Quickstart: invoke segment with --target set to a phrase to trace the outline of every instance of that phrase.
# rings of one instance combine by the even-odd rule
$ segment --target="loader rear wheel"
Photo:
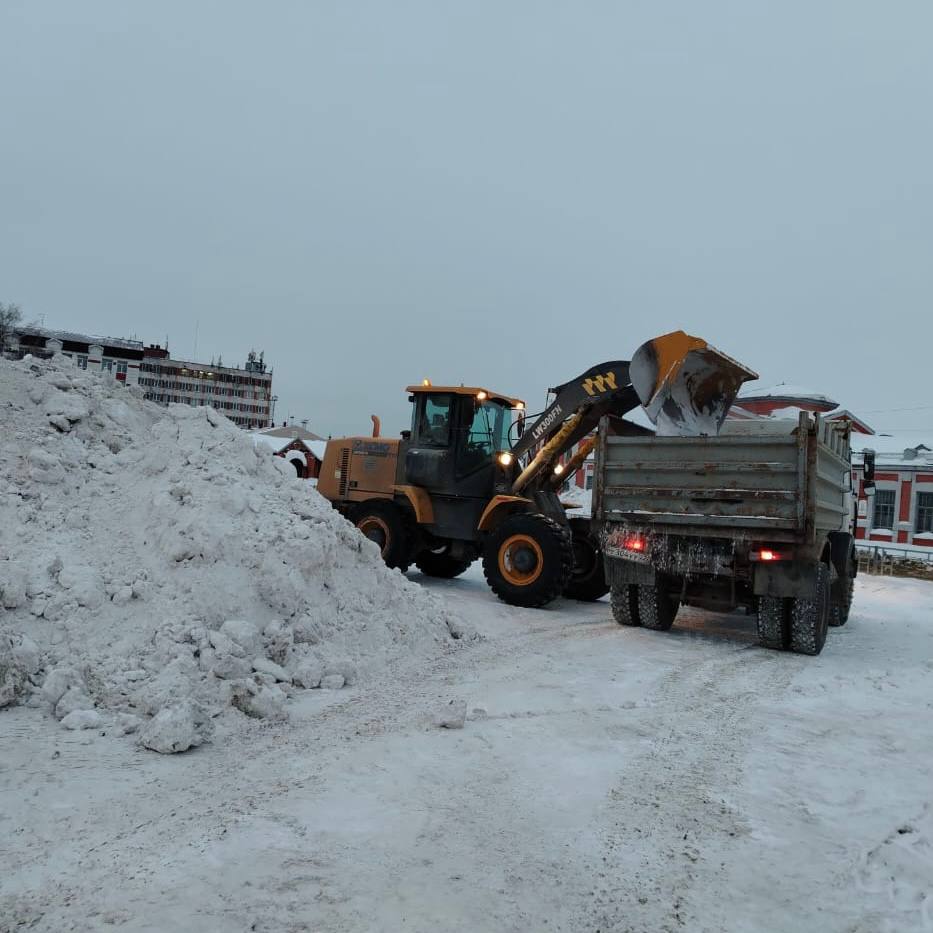
[[[564,591],[563,596],[581,601],[596,601],[609,592],[609,586],[606,582],[602,554],[597,541],[591,533],[590,520],[583,518],[574,518],[569,521],[571,531],[573,554],[573,568],[570,580]]]
[[[624,626],[640,626],[641,622],[638,607],[638,587],[633,584],[614,584],[611,588],[611,593],[610,597],[613,616],[616,622]]]
[[[355,509],[352,519],[355,525],[365,537],[377,544],[386,565],[406,572],[411,562],[411,538],[405,517],[397,507],[391,503],[375,502],[362,504]]]
[[[491,589],[503,601],[512,605],[531,607],[543,606],[561,595],[567,585],[572,571],[573,557],[571,538],[566,528],[553,519],[538,513],[521,513],[506,518],[486,539],[483,556],[484,575]]]
[[[449,553],[450,549],[449,545],[435,550],[427,550],[420,553],[416,558],[414,562],[420,571],[428,576],[450,579],[458,576],[467,570],[475,558],[460,558],[454,557]]]
[[[661,631],[666,631],[670,629],[674,621],[679,605],[677,600],[672,597],[660,583],[653,584],[639,584],[637,593],[640,624],[646,628]]]
[[[815,599],[794,598],[791,603],[790,612],[790,649],[796,653],[810,655],[819,655],[823,648],[827,633],[830,605],[830,573],[827,565],[820,563],[817,567],[817,578]]]
[[[763,647],[775,650],[783,650],[788,646],[789,636],[789,617],[791,600],[773,596],[762,596],[758,598],[757,611],[757,628],[759,644]]]

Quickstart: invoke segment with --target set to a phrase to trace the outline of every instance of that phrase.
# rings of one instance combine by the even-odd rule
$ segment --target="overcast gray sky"
[[[799,382],[833,396],[883,430],[933,429],[933,120],[933,3],[918,2],[658,2],[345,2],[1,0],[0,17],[0,294],[49,326],[162,341],[167,333],[175,356],[200,355],[239,363],[253,346],[273,365],[278,419],[292,413],[323,434],[367,431],[374,410],[393,433],[407,422],[406,383],[422,379],[485,384],[541,405],[546,388],[606,359],[627,359],[642,340],[680,327],[701,336],[760,371],[764,383]]]

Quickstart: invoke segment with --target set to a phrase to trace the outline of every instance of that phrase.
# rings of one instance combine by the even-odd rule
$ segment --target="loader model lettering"
[[[533,429],[532,435],[537,441],[554,423],[563,413],[561,406],[556,406],[542,421],[542,422]]]
[[[598,394],[602,394],[608,390],[606,389],[617,390],[616,379],[614,372],[610,371],[604,375],[598,373],[596,376],[585,379],[582,384],[584,389],[590,397]]]

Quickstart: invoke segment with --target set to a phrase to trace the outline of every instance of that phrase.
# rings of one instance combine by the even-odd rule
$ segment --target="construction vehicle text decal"
[[[552,426],[559,416],[563,414],[562,408],[558,405],[533,429],[532,434],[536,441]]]
[[[616,379],[614,372],[610,371],[604,375],[598,374],[593,377],[587,378],[583,381],[582,386],[589,396],[593,396],[597,394],[602,394],[608,390],[606,389],[617,390]]]

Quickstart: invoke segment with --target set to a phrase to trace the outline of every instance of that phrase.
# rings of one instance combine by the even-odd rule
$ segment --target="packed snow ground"
[[[619,628],[605,604],[557,603],[547,611],[509,608],[490,596],[476,564],[462,579],[441,583],[410,574],[478,626],[487,638],[470,650],[396,662],[367,683],[338,691],[306,691],[292,700],[289,722],[253,721],[238,743],[215,741],[181,756],[158,756],[91,730],[69,733],[40,711],[16,706],[0,714],[0,930],[255,931],[648,931],[808,931],[858,933],[931,930],[933,891],[933,583],[860,577],[849,625],[832,631],[818,659],[758,649],[750,617],[683,611],[670,634]],[[469,709],[464,729],[438,729],[435,722],[455,701]]]

